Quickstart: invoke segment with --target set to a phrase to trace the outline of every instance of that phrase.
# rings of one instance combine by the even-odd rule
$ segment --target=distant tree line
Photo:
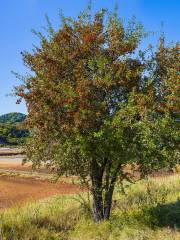
[[[29,132],[22,124],[26,117],[26,115],[21,113],[9,113],[1,116],[0,117],[0,146],[7,146],[5,145],[11,146],[9,145],[15,146],[24,144],[27,137],[28,137],[29,133]]]

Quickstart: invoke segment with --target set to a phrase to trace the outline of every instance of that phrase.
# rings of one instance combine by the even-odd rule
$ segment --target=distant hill
[[[14,124],[23,122],[25,120],[26,116],[25,114],[16,112],[10,112],[12,113],[5,114],[0,116],[0,123],[7,123]]]
[[[10,146],[10,145],[14,146],[21,145],[25,143],[26,139],[29,135],[29,131],[23,126],[22,122],[25,120],[26,116],[25,114],[14,112],[6,114],[0,116],[0,147],[3,146]]]

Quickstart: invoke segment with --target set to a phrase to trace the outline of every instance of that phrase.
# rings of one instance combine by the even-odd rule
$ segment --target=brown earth
[[[20,160],[15,161],[17,160],[13,160],[13,161],[10,159],[0,158],[0,169],[11,170],[26,171],[30,172],[28,171],[32,171],[32,168],[30,163],[27,163],[24,165],[23,166]]]
[[[13,158],[15,157],[5,156],[0,156],[0,170],[7,170],[12,171],[10,170],[17,171],[22,171],[31,172],[33,171],[31,165],[31,163],[27,163],[23,165],[22,162],[23,156],[19,155],[19,157]],[[50,170],[48,170],[44,167],[40,167],[42,168],[36,170],[36,172],[45,173],[50,173]]]
[[[14,155],[24,154],[24,150],[20,148],[0,148],[0,156],[16,156]]]
[[[30,164],[23,165],[22,166],[21,161],[17,160],[18,161],[14,160],[12,161],[11,159],[7,159],[6,157],[6,160],[4,156],[3,160],[1,156],[0,163],[0,168],[3,169],[15,169],[13,170],[18,169],[31,169]]]
[[[82,191],[82,189],[77,185],[72,184],[61,181],[57,182],[58,183],[53,183],[47,180],[36,180],[32,178],[13,177],[11,176],[0,176],[0,209],[10,207],[20,203],[24,203],[28,201],[41,199],[46,198],[50,196],[62,194],[71,194],[76,193]]]
[[[2,173],[0,176],[0,209],[10,207],[20,203],[21,204],[26,202],[30,200],[37,200],[45,198],[51,196],[61,194],[71,194],[76,193],[82,191],[80,187],[76,185],[68,183],[69,181],[65,180],[65,178],[61,178],[60,182],[54,183],[50,182],[47,178],[50,176],[46,169],[41,168],[38,174],[37,171],[34,179],[31,174],[32,170],[31,168],[31,164],[22,165],[21,163],[22,157],[18,158],[9,158],[6,156],[0,156],[0,173]],[[158,177],[165,174],[164,172],[162,173],[157,173],[152,177]],[[12,173],[16,172],[21,176],[13,176],[7,174]],[[20,173],[25,173],[26,177],[22,177]],[[42,177],[37,180],[37,175]],[[4,170],[5,174],[3,174]],[[171,174],[173,173],[168,173]]]
[[[70,179],[67,180],[65,177],[60,179],[57,183],[53,183],[49,180],[47,178],[52,176],[44,169],[40,169],[40,173],[36,173],[32,174],[31,164],[27,164],[23,166],[21,163],[22,157],[18,158],[13,158],[5,156],[0,156],[0,209],[8,208],[17,204],[22,204],[28,201],[32,201],[41,199],[46,198],[50,196],[64,194],[73,194],[84,190],[77,185],[69,183]],[[16,175],[10,175],[13,173],[19,173]],[[40,177],[38,180],[37,176]]]

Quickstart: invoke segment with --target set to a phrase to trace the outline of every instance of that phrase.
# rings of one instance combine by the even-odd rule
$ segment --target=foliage
[[[1,146],[10,145],[19,145],[24,144],[26,139],[29,135],[29,131],[23,125],[23,123],[26,117],[26,115],[21,113],[11,112],[12,113],[5,114],[0,116],[0,144]]]
[[[13,124],[23,122],[25,120],[26,116],[25,114],[14,112],[10,112],[12,113],[5,114],[0,116],[0,123],[9,123]]]
[[[180,203],[178,199],[179,191],[180,177],[178,175],[169,177],[153,179],[146,181],[142,181],[128,187],[125,196],[121,193],[115,192],[112,215],[109,222],[106,221],[98,225],[94,225],[86,213],[82,212],[81,207],[75,199],[75,196],[68,196],[54,197],[48,200],[41,201],[40,203],[29,203],[22,207],[18,206],[16,208],[6,210],[0,213],[0,235],[3,240],[11,239],[16,240],[28,240],[32,239],[36,240],[47,240],[51,239],[56,240],[85,240],[103,240],[143,240],[178,240],[180,235],[179,229],[180,225],[179,210],[180,212]]]
[[[0,122],[0,144],[1,146],[10,145],[19,145],[24,144],[26,139],[29,135],[29,133],[27,129],[26,129],[20,124],[12,125],[14,124],[1,124]]]
[[[40,38],[40,46],[34,48],[32,53],[22,52],[25,65],[34,73],[23,78],[23,84],[15,89],[16,95],[25,100],[28,108],[28,114],[27,123],[32,132],[32,138],[27,146],[27,160],[33,161],[34,166],[39,166],[43,162],[57,170],[58,175],[69,174],[78,175],[89,187],[93,196],[93,217],[96,222],[109,218],[115,182],[125,180],[134,181],[134,174],[130,174],[124,170],[128,164],[132,166],[132,172],[138,170],[142,178],[154,170],[166,167],[173,167],[179,160],[178,144],[177,115],[179,100],[176,84],[179,80],[178,70],[180,65],[178,49],[179,45],[165,46],[163,36],[160,40],[159,48],[155,51],[150,47],[148,53],[138,50],[141,42],[145,34],[142,25],[132,19],[127,26],[118,18],[116,9],[112,15],[103,9],[91,17],[90,7],[75,19],[62,17],[62,25],[58,31],[54,31],[48,20],[49,36],[45,37],[40,33],[36,33]]]

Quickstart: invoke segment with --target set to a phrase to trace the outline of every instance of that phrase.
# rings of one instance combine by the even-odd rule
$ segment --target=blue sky
[[[1,34],[0,39],[0,115],[6,113],[13,111],[14,112],[22,112],[26,113],[26,109],[25,104],[15,105],[16,99],[5,95],[11,93],[13,86],[20,84],[11,73],[12,70],[23,74],[26,70],[22,62],[20,52],[23,50],[31,50],[33,43],[37,44],[38,41],[31,31],[31,29],[41,30],[41,27],[45,25],[45,20],[44,15],[47,13],[53,25],[57,28],[59,24],[58,12],[61,8],[65,15],[74,17],[87,6],[87,0],[6,0],[0,2],[0,30]],[[167,37],[167,41],[176,41],[180,40],[180,0],[92,0],[93,6],[93,12],[103,7],[112,10],[116,1],[118,3],[120,16],[126,20],[134,15],[136,16],[138,20],[142,22],[147,30],[158,32],[155,36],[147,40],[154,43],[157,38],[161,28],[161,22],[164,22],[164,31]]]

